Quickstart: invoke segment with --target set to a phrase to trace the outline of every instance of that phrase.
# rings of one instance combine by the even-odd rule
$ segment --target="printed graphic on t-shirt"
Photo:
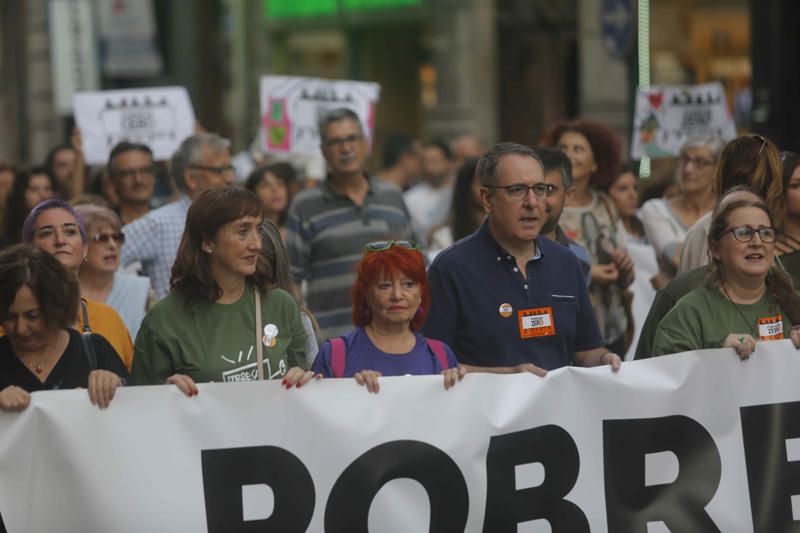
[[[233,367],[229,370],[222,372],[222,382],[245,382],[258,380],[258,372],[254,346],[251,346],[247,352],[246,357],[241,349],[239,352],[238,357],[232,358],[220,354],[221,359]],[[265,355],[264,362],[264,379],[273,379],[286,374],[287,370],[286,360],[281,358],[276,369],[272,369],[270,360]]]
[[[760,340],[777,340],[784,339],[783,328],[782,315],[778,315],[773,317],[764,317],[758,319],[758,332]]]

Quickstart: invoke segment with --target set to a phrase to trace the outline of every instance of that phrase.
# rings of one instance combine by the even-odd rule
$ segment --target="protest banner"
[[[717,138],[725,142],[736,137],[736,129],[726,99],[722,83],[716,82],[693,86],[651,86],[649,89],[637,89],[631,151],[631,158],[637,160],[645,156],[653,158],[677,156],[683,143],[692,138],[708,136]]]
[[[318,120],[333,109],[346,108],[353,110],[360,118],[366,134],[371,140],[375,118],[375,108],[379,97],[380,87],[377,83],[353,81],[281,76],[263,76],[260,82],[260,87],[263,149],[270,153],[319,154],[320,144],[318,129]]]
[[[81,132],[85,160],[89,164],[105,164],[112,148],[122,140],[143,143],[152,148],[155,160],[168,160],[183,140],[194,133],[195,117],[187,90],[183,87],[162,87],[89,92],[79,92],[73,95],[73,107],[76,123]]]
[[[618,532],[677,531],[774,532],[795,529],[800,444],[800,356],[789,341],[761,342],[750,360],[741,362],[731,349],[701,351],[628,363],[616,374],[609,368],[563,368],[540,378],[530,374],[502,375],[471,374],[448,392],[443,389],[441,376],[382,378],[379,394],[369,394],[351,379],[329,379],[286,391],[279,383],[203,384],[197,397],[187,399],[174,385],[122,388],[105,412],[91,406],[85,390],[34,393],[31,405],[20,414],[0,414],[0,509],[11,532],[72,531],[134,532],[147,531],[265,531],[296,532],[521,531]]]

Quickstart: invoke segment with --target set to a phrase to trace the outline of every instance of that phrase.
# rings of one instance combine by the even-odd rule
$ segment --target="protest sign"
[[[378,83],[281,76],[266,76],[261,78],[260,84],[263,149],[267,152],[277,153],[318,154],[320,145],[318,126],[319,119],[332,110],[343,107],[353,110],[359,117],[366,134],[371,140],[375,118],[375,108],[379,97],[380,87]]]
[[[381,392],[370,394],[351,379],[327,379],[286,391],[279,383],[201,384],[199,395],[188,399],[174,385],[121,388],[107,411],[91,406],[85,390],[34,393],[31,405],[21,414],[0,413],[0,509],[10,532],[72,531],[136,532],[145,531],[265,531],[296,532],[518,531],[620,532],[673,531],[778,532],[795,528],[800,429],[800,358],[790,341],[760,342],[750,360],[741,362],[731,349],[708,350],[627,363],[616,374],[608,367],[559,369],[541,378],[528,373],[512,375],[471,374],[447,392],[440,376],[381,378]]]
[[[184,87],[162,87],[91,92],[80,92],[73,95],[73,106],[76,123],[81,132],[85,159],[88,164],[105,164],[112,148],[121,140],[146,144],[152,149],[155,160],[168,160],[183,140],[194,133],[195,119],[188,93]]]
[[[637,91],[631,151],[631,159],[640,159],[644,156],[653,158],[677,156],[683,143],[692,138],[705,137],[715,137],[725,142],[736,137],[736,129],[726,99],[723,87],[719,81],[695,86],[655,86]]]

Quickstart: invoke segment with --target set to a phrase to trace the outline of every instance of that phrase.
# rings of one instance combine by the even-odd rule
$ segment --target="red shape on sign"
[[[663,93],[659,92],[657,93],[652,93],[648,94],[648,98],[651,105],[657,111],[663,101]]]

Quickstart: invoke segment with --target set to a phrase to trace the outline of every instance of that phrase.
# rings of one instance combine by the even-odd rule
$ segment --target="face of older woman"
[[[710,191],[713,186],[713,178],[715,167],[715,159],[712,151],[706,147],[695,147],[691,148],[687,148],[679,160],[681,171],[681,188],[683,192],[690,193]]]
[[[14,300],[5,315],[1,317],[0,321],[15,350],[19,352],[34,352],[44,348],[50,338],[44,316],[37,299],[29,287],[24,285],[18,289]]]
[[[366,291],[365,296],[366,302],[373,315],[372,323],[378,326],[388,326],[400,324],[409,324],[413,319],[422,300],[422,290],[419,284],[401,272],[399,272],[392,276],[385,276]]]
[[[262,219],[252,216],[245,216],[224,225],[218,230],[214,239],[203,244],[203,251],[209,255],[209,261],[211,269],[215,276],[238,277],[246,277],[254,274],[262,245],[261,237],[257,229]]]
[[[116,272],[119,266],[122,234],[120,228],[116,228],[107,223],[98,223],[93,226],[89,236],[89,241],[87,257],[85,266],[94,271],[109,273]]]
[[[572,169],[573,179],[579,181],[587,178],[597,170],[597,166],[591,145],[586,137],[581,133],[577,132],[567,131],[558,139],[558,146],[568,157],[572,165]]]
[[[83,262],[86,251],[86,246],[82,239],[78,223],[74,216],[63,208],[53,208],[40,213],[35,222],[32,244],[55,257],[69,270],[76,272]]]
[[[735,276],[747,278],[760,277],[765,277],[773,262],[775,243],[764,243],[757,232],[749,242],[742,242],[736,239],[731,231],[727,231],[717,243],[712,243],[711,252],[713,257],[722,263],[725,276]],[[762,209],[750,206],[736,208],[728,215],[727,230],[743,226],[757,229],[771,226],[769,217]]]

